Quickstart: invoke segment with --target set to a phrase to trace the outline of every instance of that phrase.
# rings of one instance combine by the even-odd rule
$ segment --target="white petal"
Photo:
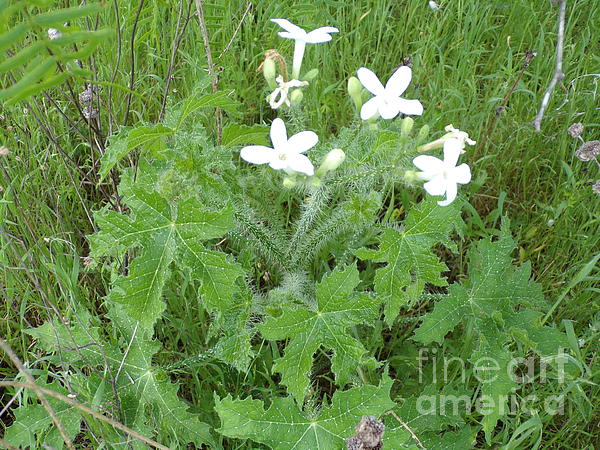
[[[308,176],[314,175],[314,167],[309,158],[304,155],[300,154],[290,154],[286,160],[287,164],[287,168],[295,172],[302,173]]]
[[[275,156],[275,150],[271,148],[264,146],[256,145],[251,146],[247,146],[241,149],[240,154],[241,158],[250,163],[257,164],[265,164],[271,161]]]
[[[297,33],[283,32],[278,32],[278,35],[283,38],[289,39],[293,39],[295,40],[304,38],[302,37],[304,36]]]
[[[443,195],[447,191],[448,185],[447,181],[444,177],[440,175],[427,182],[423,186],[427,192],[431,195]]]
[[[455,167],[458,161],[460,155],[464,146],[461,140],[453,138],[445,140],[443,147],[444,159],[444,165],[447,167]]]
[[[396,98],[388,98],[384,101],[380,101],[378,105],[378,111],[382,118],[387,120],[392,119],[398,115],[400,111],[399,102],[400,99]]]
[[[318,135],[312,131],[305,131],[296,134],[292,136],[288,139],[287,148],[288,153],[303,153],[316,145],[318,141]]]
[[[272,123],[270,133],[271,140],[274,148],[276,149],[285,147],[287,143],[287,134],[285,125],[282,119],[276,118]]]
[[[440,201],[438,201],[438,205],[442,206],[446,206],[453,202],[456,198],[457,194],[457,185],[454,183],[450,183],[447,185],[446,196],[446,200]]]
[[[363,67],[358,69],[357,74],[360,81],[365,88],[375,95],[380,95],[384,93],[385,89],[374,72],[366,68]]]
[[[287,160],[287,155],[283,154],[284,158],[284,159],[281,158],[282,154],[278,152],[276,152],[274,156],[269,163],[269,165],[272,169],[277,170],[281,170],[287,168],[288,163]]]
[[[439,173],[444,169],[443,161],[435,157],[428,155],[420,155],[413,159],[413,163],[416,167],[425,172],[434,172]]]
[[[295,35],[299,35],[301,36],[306,34],[305,30],[298,26],[285,19],[271,19],[271,21],[275,23],[288,32],[289,32]]]
[[[387,93],[394,96],[400,96],[407,88],[410,83],[412,76],[412,71],[410,67],[406,66],[400,66],[394,73],[390,78],[387,83],[385,88]]]
[[[400,112],[407,115],[423,115],[423,107],[421,103],[417,100],[409,100],[401,98],[400,97],[399,102]]]
[[[452,180],[457,183],[462,184],[468,184],[471,180],[471,173],[470,168],[467,164],[463,163],[452,171]]]
[[[338,28],[329,26],[324,26],[326,27],[321,27],[311,31],[311,33],[314,32],[331,33],[335,33],[339,32]]]
[[[369,100],[363,104],[360,114],[362,120],[367,120],[376,115],[378,111],[379,101],[377,97],[374,97]]]

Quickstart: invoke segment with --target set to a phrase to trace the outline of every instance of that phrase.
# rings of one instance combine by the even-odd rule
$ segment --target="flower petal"
[[[257,145],[247,146],[242,148],[240,152],[241,158],[250,163],[255,164],[265,164],[270,162],[276,155],[274,149],[265,146]]]
[[[275,19],[271,19],[271,21],[275,23],[288,32],[296,36],[302,36],[306,34],[305,30],[298,26],[292,23],[286,19],[281,19],[277,18]]]
[[[440,175],[441,176],[437,176],[423,185],[426,191],[431,195],[443,195],[447,190],[449,186],[448,182],[444,177]]]
[[[330,41],[333,37],[328,33],[334,32],[338,32],[339,30],[333,27],[322,27],[314,30],[308,33],[303,39],[308,43],[321,43]]]
[[[431,172],[438,173],[442,172],[444,166],[442,161],[434,156],[426,155],[420,155],[413,159],[413,163],[416,167],[425,172]]]
[[[282,119],[276,118],[272,123],[270,133],[271,140],[274,148],[277,149],[286,147],[287,141],[287,134],[285,125]]]
[[[296,40],[297,39],[302,39],[302,38],[299,34],[295,33],[287,32],[278,32],[278,35],[283,38]]]
[[[375,73],[368,69],[363,67],[362,67],[357,70],[357,75],[360,81],[365,88],[375,95],[380,95],[384,93],[385,89]]]
[[[454,183],[448,183],[446,193],[446,199],[442,201],[438,201],[438,205],[443,206],[447,206],[455,200],[457,195],[457,185]]]
[[[412,71],[410,67],[406,66],[400,66],[394,73],[390,78],[387,83],[385,89],[388,94],[395,96],[400,96],[407,88],[412,78]]]
[[[386,98],[384,101],[380,101],[378,105],[378,111],[382,118],[387,120],[392,119],[398,115],[400,111],[399,100],[401,99],[395,98]]]
[[[300,154],[289,154],[286,160],[287,164],[287,168],[295,172],[302,173],[308,176],[314,175],[314,167],[313,165],[307,156]]]
[[[401,98],[400,97],[399,102],[400,112],[407,115],[423,115],[423,107],[421,103],[417,100],[409,100]]]
[[[292,136],[288,139],[287,143],[287,147],[286,151],[289,153],[303,153],[315,146],[318,142],[318,138],[317,134],[312,131],[303,131]]]
[[[378,97],[374,97],[369,100],[363,104],[360,114],[362,120],[367,120],[376,115],[378,111],[379,102]]]
[[[457,183],[462,184],[468,184],[471,180],[471,173],[470,168],[467,164],[463,163],[452,171],[452,180]]]
[[[460,155],[464,146],[460,139],[451,138],[446,140],[443,145],[444,161],[444,166],[454,168],[458,161]]]

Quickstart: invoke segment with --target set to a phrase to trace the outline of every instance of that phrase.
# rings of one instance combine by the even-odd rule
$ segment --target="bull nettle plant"
[[[107,314],[100,321],[81,306],[69,321],[54,320],[29,331],[61,371],[46,383],[108,413],[129,427],[175,449],[191,444],[221,448],[228,439],[246,439],[276,449],[344,448],[363,416],[384,417],[383,448],[471,448],[480,429],[489,445],[508,414],[509,395],[521,388],[512,376],[512,360],[538,354],[555,376],[565,363],[555,356],[568,346],[564,333],[543,323],[542,312],[548,307],[539,286],[531,280],[530,264],[513,264],[514,245],[506,218],[493,238],[483,239],[467,251],[467,277],[449,276],[449,262],[455,262],[464,225],[457,185],[471,181],[470,166],[457,163],[467,144],[474,144],[467,134],[450,126],[443,137],[426,143],[429,127],[407,117],[394,119],[399,113],[422,115],[421,102],[400,98],[413,76],[410,67],[399,67],[384,87],[370,70],[360,67],[357,79],[375,96],[362,105],[362,87],[351,80],[348,88],[358,116],[369,122],[357,121],[327,141],[301,126],[305,111],[297,104],[267,126],[225,125],[220,146],[196,117],[216,106],[235,114],[241,105],[223,93],[205,94],[201,91],[169,110],[163,124],[126,129],[114,137],[102,161],[102,176],[121,166],[120,194],[125,212],[103,209],[94,215],[99,231],[90,237],[92,269],[107,271],[113,281],[103,304]],[[198,408],[189,397],[184,401],[175,381],[190,365],[208,364],[245,377],[257,366],[277,389],[276,398],[215,392],[206,398],[214,409]],[[169,310],[169,298],[185,293],[204,345],[196,354],[182,354],[171,348],[178,361],[166,365],[156,331],[186,312]],[[10,444],[35,446],[39,441],[61,449],[60,437],[40,404],[22,404],[5,438]],[[298,79],[305,43],[326,42],[337,29],[328,26],[309,32],[278,18],[284,38],[295,39],[293,79]],[[463,369],[440,378],[440,368],[431,358],[416,372],[419,345],[465,362]],[[122,433],[86,416],[87,428],[107,442],[124,442]],[[448,406],[448,395],[490,403],[487,409],[453,409]],[[72,438],[79,432],[77,411],[63,407],[56,410],[71,426],[66,430]],[[137,168],[122,168],[120,159],[139,148]],[[386,348],[385,336],[396,335],[402,348]],[[444,159],[422,154],[443,148]],[[434,406],[423,411],[422,399],[426,396]],[[140,442],[130,439],[131,447],[144,448]]]

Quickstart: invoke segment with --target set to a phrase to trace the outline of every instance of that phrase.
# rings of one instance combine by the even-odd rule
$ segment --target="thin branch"
[[[56,413],[47,400],[41,387],[37,386],[32,376],[28,371],[9,345],[2,339],[0,339],[0,347],[6,354],[24,377],[28,380],[28,384],[32,385],[31,387],[36,393],[40,401],[52,419],[62,438],[67,447],[72,450],[76,450],[71,440],[65,430],[63,425],[56,415]]]
[[[557,38],[556,57],[556,63],[554,75],[549,85],[544,94],[540,108],[532,124],[537,132],[541,131],[541,124],[546,110],[548,106],[551,95],[557,83],[563,80],[564,76],[565,76],[562,70],[564,39],[565,20],[566,10],[566,0],[552,0],[559,3],[559,14]]]
[[[0,387],[9,386],[14,387],[31,389],[62,401],[97,419],[107,423],[114,427],[143,442],[156,448],[163,450],[169,450],[169,448],[151,439],[146,437],[122,424],[113,420],[82,404],[55,391],[38,386],[34,383],[28,382],[0,381]]]
[[[208,31],[206,25],[202,0],[195,0],[196,8],[204,45],[208,66],[208,72],[212,79],[212,91],[217,93],[218,87],[218,76],[215,69],[215,65],[213,60],[210,45]],[[220,108],[216,108],[215,113],[217,129],[217,145],[221,145],[222,135],[222,112]]]
[[[131,91],[135,90],[134,89],[135,75],[135,37],[140,16],[142,10],[144,5],[144,0],[140,0],[139,4],[134,21],[131,35],[130,54],[131,68],[129,88],[130,92],[128,93],[127,100],[126,110],[123,125],[127,125],[131,105],[132,95]]]
[[[246,17],[253,5],[251,1],[249,1],[240,21],[230,40],[224,49],[218,57],[217,59],[219,59],[228,51],[239,31]]]
[[[401,426],[407,430],[413,439],[421,449],[426,450],[426,449],[419,439],[414,433],[408,425],[403,421],[401,419],[393,410],[391,410],[387,412],[383,415],[392,415],[401,425]]]
[[[479,150],[483,148],[488,139],[488,138],[492,131],[495,123],[505,109],[509,99],[521,78],[533,59],[538,54],[534,51],[528,49],[525,53],[523,65],[517,77],[503,98],[499,106],[495,110],[494,114],[492,117],[484,134],[480,140],[475,153],[479,155]]]

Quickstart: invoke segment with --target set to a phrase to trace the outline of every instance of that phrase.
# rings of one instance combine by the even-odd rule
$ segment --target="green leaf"
[[[511,253],[514,249],[515,245],[508,229],[504,228],[498,240],[494,242],[490,240],[481,240],[469,254],[470,277],[467,282],[450,286],[447,295],[435,304],[433,311],[424,316],[422,324],[415,332],[414,339],[425,344],[435,341],[441,343],[445,335],[461,322],[469,318],[486,318],[498,313],[505,315],[512,313],[512,306],[544,304],[540,286],[530,281],[531,269],[529,263],[517,268],[513,267]]]
[[[455,206],[439,207],[433,199],[422,202],[408,214],[403,229],[399,231],[392,228],[385,229],[379,240],[379,249],[375,250],[363,248],[355,252],[358,258],[387,263],[385,267],[377,269],[375,279],[375,291],[380,298],[385,301],[385,318],[388,325],[392,324],[397,316],[401,307],[414,300],[423,292],[426,283],[444,287],[448,283],[440,274],[448,269],[431,250],[433,246],[441,243],[453,248],[448,236],[452,230],[461,228],[462,222],[460,211]]]
[[[243,144],[251,144],[269,146],[269,141],[268,137],[269,131],[269,127],[262,125],[245,126],[245,125],[231,124],[223,128],[222,144],[225,148],[234,147]]]
[[[235,281],[244,274],[241,267],[221,252],[206,249],[201,242],[222,236],[232,227],[233,213],[229,207],[215,212],[206,209],[194,198],[171,205],[156,192],[149,192],[146,187],[131,184],[126,180],[122,185],[125,203],[131,210],[131,215],[127,216],[111,211],[96,214],[96,221],[101,231],[90,237],[92,256],[121,255],[127,248],[142,247],[141,255],[134,259],[129,269],[129,275],[119,278],[109,296],[109,300],[120,303],[132,318],[139,321],[146,328],[152,327],[165,308],[161,293],[168,275],[168,269],[176,253],[180,255],[176,262],[184,269],[190,269],[195,278],[201,282],[201,300],[209,311],[226,310],[231,307],[237,289]]]
[[[317,303],[314,309],[305,308],[285,311],[280,317],[270,317],[258,327],[266,339],[290,339],[285,348],[285,356],[277,360],[274,365],[274,370],[282,374],[282,382],[295,399],[301,404],[309,384],[309,377],[314,354],[320,346],[333,350],[332,369],[338,385],[342,387],[361,364],[373,362],[365,357],[366,351],[360,342],[349,334],[348,328],[353,325],[373,322],[378,316],[378,307],[380,302],[367,294],[353,292],[360,281],[356,264],[342,269],[337,269],[323,278],[316,288]]]
[[[100,167],[99,174],[100,178],[99,182],[102,182],[110,172],[113,167],[124,157],[128,154],[130,150],[127,145],[127,137],[125,133],[120,133],[119,135],[110,137],[109,145],[105,148],[105,151],[100,160]]]
[[[127,138],[127,150],[129,151],[137,147],[144,146],[143,150],[147,150],[151,152],[155,155],[158,155],[166,146],[165,138],[174,134],[175,131],[161,124],[158,124],[154,126],[145,126],[137,127],[131,130]]]
[[[275,450],[300,449],[324,449],[333,450],[345,448],[345,439],[355,434],[354,427],[358,424],[363,416],[379,416],[394,406],[389,396],[392,380],[385,375],[379,386],[367,385],[350,389],[343,392],[338,390],[333,395],[330,406],[323,405],[320,409],[309,417],[301,412],[291,397],[273,399],[270,408],[265,411],[263,402],[249,398],[242,400],[234,400],[230,395],[222,399],[215,398],[216,410],[221,420],[221,428],[217,430],[225,436],[250,440],[264,444]]]
[[[32,22],[43,27],[46,27],[54,25],[62,25],[67,22],[99,12],[103,7],[99,4],[89,4],[51,11],[32,17]]]
[[[181,106],[181,110],[177,124],[175,128],[180,129],[182,125],[188,117],[200,109],[207,107],[215,107],[223,109],[227,111],[235,111],[239,108],[240,104],[231,98],[224,92],[217,92],[210,94],[200,94],[194,95],[185,100]]]
[[[152,359],[160,347],[159,343],[151,339],[151,329],[145,329],[140,322],[133,320],[117,305],[111,305],[109,314],[115,334],[121,334],[121,345],[104,341],[98,328],[91,323],[91,317],[88,311],[81,309],[74,315],[75,319],[67,325],[56,320],[26,332],[37,340],[40,347],[57,356],[49,356],[49,360],[86,373],[85,380],[89,380],[89,373],[98,374],[97,367],[103,367],[106,387],[93,390],[93,394],[89,393],[72,378],[70,384],[81,401],[108,405],[114,403],[114,391],[118,392],[121,410],[125,418],[125,424],[137,430],[167,434],[184,448],[190,441],[200,446],[204,443],[215,446],[208,425],[200,421],[198,415],[189,411],[189,405],[177,396],[178,386],[171,383],[168,376],[158,367],[152,365]],[[79,425],[80,417],[78,412],[70,422]],[[110,388],[109,380],[115,389]]]

